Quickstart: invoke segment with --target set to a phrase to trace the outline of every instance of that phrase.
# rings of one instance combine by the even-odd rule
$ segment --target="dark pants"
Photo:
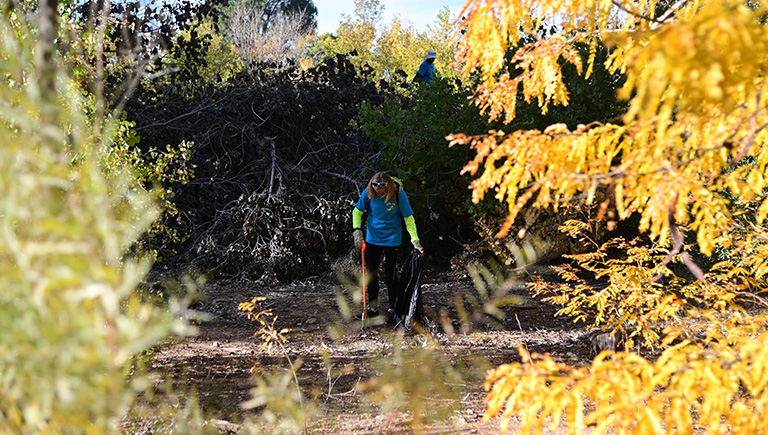
[[[385,261],[384,277],[387,287],[389,308],[394,310],[399,291],[395,276],[398,247],[387,247],[366,243],[365,254],[365,269],[366,291],[368,298],[368,306],[372,309],[378,308],[379,283],[378,274],[383,252]]]

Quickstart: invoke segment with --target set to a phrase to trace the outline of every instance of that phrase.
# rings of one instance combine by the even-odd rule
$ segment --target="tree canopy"
[[[428,26],[426,31],[418,32],[410,21],[403,17],[396,16],[390,23],[382,23],[383,6],[379,0],[356,0],[354,14],[345,14],[336,34],[320,35],[318,43],[319,49],[327,55],[354,53],[352,61],[358,68],[363,68],[372,72],[374,79],[399,80],[400,70],[411,80],[429,48],[439,53],[434,65],[439,72],[450,77],[456,76],[452,67],[458,37],[454,32],[454,19],[447,8],[440,11],[433,25]]]
[[[267,25],[279,14],[301,16],[302,30],[306,32],[315,32],[317,27],[317,15],[318,11],[312,0],[259,0],[257,3],[263,4],[265,13],[264,20]]]
[[[727,189],[746,200],[761,194],[765,186],[765,100],[761,97],[767,60],[761,55],[768,40],[761,18],[765,8],[739,2],[680,1],[657,15],[657,1],[625,2],[602,1],[567,4],[556,1],[470,1],[465,8],[467,30],[459,49],[458,59],[465,75],[478,70],[483,80],[474,100],[494,117],[514,120],[519,88],[526,101],[537,101],[545,113],[551,104],[567,105],[570,97],[562,79],[562,67],[569,62],[588,77],[593,69],[594,55],[583,61],[574,44],[587,43],[594,50],[599,40],[614,48],[606,64],[613,71],[626,72],[627,80],[619,94],[630,101],[620,123],[578,126],[573,130],[558,124],[541,131],[522,131],[471,138],[454,137],[456,142],[472,143],[479,155],[465,170],[482,173],[473,186],[477,198],[494,189],[496,197],[509,202],[509,224],[524,205],[555,206],[584,194],[589,202],[600,185],[610,186],[615,194],[613,203],[621,219],[638,212],[642,216],[641,227],[659,241],[672,236],[683,226],[696,234],[700,249],[710,255],[716,243],[727,243],[732,214],[723,196]],[[553,33],[521,46],[514,56],[515,74],[501,73],[507,48],[521,41],[521,32],[538,35],[543,23],[553,23]],[[760,224],[768,213],[768,201],[762,200],[756,218]],[[737,166],[746,156],[754,156],[757,164]]]

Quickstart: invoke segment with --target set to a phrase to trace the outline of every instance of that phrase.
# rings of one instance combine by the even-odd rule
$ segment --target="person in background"
[[[434,66],[434,61],[437,57],[437,53],[433,50],[428,50],[425,56],[425,60],[421,64],[413,80],[414,83],[421,83],[419,82],[429,83],[434,76],[435,67]]]
[[[365,276],[368,301],[366,317],[371,318],[379,315],[378,308],[379,280],[377,275],[383,254],[385,260],[384,277],[387,286],[388,300],[387,323],[395,323],[394,311],[397,299],[401,291],[398,287],[395,276],[398,248],[402,244],[403,222],[415,249],[423,253],[417,232],[413,211],[405,191],[396,184],[391,176],[383,172],[379,172],[372,177],[353,210],[352,216],[354,241],[357,249],[361,249],[364,239],[366,246],[364,251]],[[363,238],[362,223],[364,214],[367,214],[366,233]]]

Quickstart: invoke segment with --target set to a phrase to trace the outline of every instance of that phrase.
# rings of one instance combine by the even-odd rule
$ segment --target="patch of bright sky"
[[[451,19],[457,17],[465,5],[465,0],[379,0],[383,7],[382,24],[391,23],[396,14],[402,20],[410,22],[419,33],[426,30],[427,26],[432,26],[436,23],[439,12],[446,7],[449,7]],[[318,23],[318,34],[329,33],[335,33],[342,19],[342,14],[353,16],[355,7],[354,0],[312,0],[318,11],[317,19]]]

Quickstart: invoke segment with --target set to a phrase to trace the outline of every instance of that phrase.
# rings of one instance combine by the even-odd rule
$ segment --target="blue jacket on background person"
[[[425,60],[421,64],[415,76],[413,81],[416,83],[421,82],[429,83],[434,76],[434,61],[437,56],[436,52],[433,50],[428,50],[425,56]]]

